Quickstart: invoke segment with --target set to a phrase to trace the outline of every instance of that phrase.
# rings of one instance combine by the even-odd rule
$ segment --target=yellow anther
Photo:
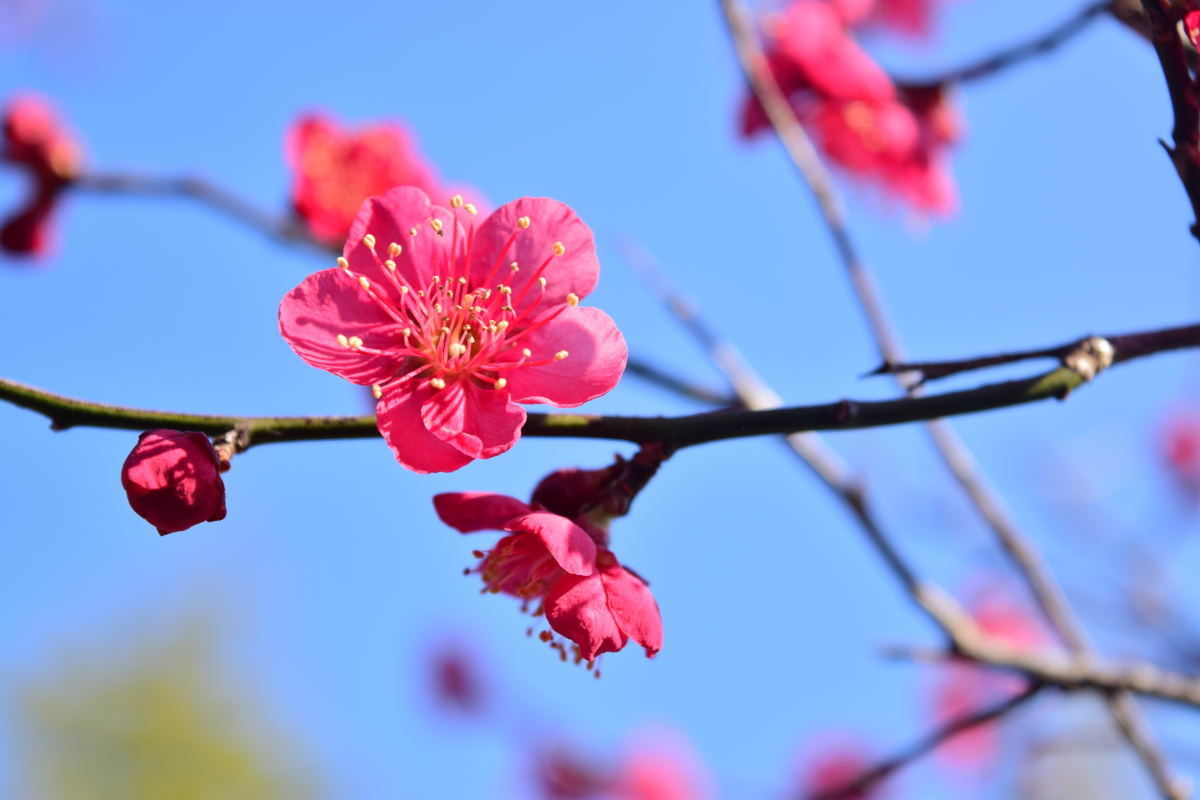
[[[412,331],[411,332],[411,328],[406,327],[401,332],[403,337],[407,337],[411,335]]]
[[[363,341],[360,337],[356,336],[352,336],[348,338],[347,343],[350,348],[358,348],[363,345]]]
[[[402,247],[399,243],[391,242],[388,247],[388,255],[393,258],[399,256],[403,251]]]
[[[439,275],[434,275],[431,282],[435,284],[439,282],[440,282],[441,278]]]
[[[459,277],[458,279],[458,283],[464,285],[468,284],[467,283],[467,279],[464,277]]]
[[[509,326],[509,322],[506,320],[501,320],[497,322],[496,321],[495,326],[498,331],[503,331]]]
[[[462,208],[464,205],[464,199],[460,194],[456,194],[450,198],[450,204],[452,208]]]
[[[337,342],[343,347],[349,347],[349,342],[347,338],[344,334],[338,334],[336,337]]]
[[[417,292],[418,296],[423,298],[426,296],[424,291],[422,290],[418,290]]]
[[[467,212],[473,215],[477,215],[478,211],[477,207],[471,203],[467,203],[463,206]]]
[[[522,351],[522,355],[526,358],[528,358],[532,356],[532,351],[528,348],[524,348]]]
[[[376,243],[376,239],[373,234],[367,233],[363,238],[363,243],[370,249],[374,249]]]
[[[554,354],[554,358],[556,361],[560,361],[568,357],[569,354],[567,350],[560,350]]]
[[[515,273],[520,269],[518,262],[514,261],[515,262],[511,262],[509,266],[511,271]]]
[[[501,389],[505,388],[507,384],[507,380],[502,377],[496,380],[494,386],[497,389]]]
[[[445,380],[439,377],[435,377],[430,380],[430,385],[435,389],[440,390],[445,388],[446,385]]]
[[[395,261],[391,259],[386,259],[383,265],[390,271],[394,272],[396,269],[396,265]]]
[[[466,346],[459,342],[455,342],[450,345],[448,349],[451,356],[455,357],[463,355],[467,350]]]
[[[560,256],[564,255],[565,251],[564,245],[560,242],[555,242],[552,247],[552,251],[556,256]]]
[[[434,218],[429,221],[430,228],[437,234],[441,234],[443,230],[443,224],[441,220],[436,218]]]
[[[572,292],[567,294],[566,301],[569,306],[576,306],[580,303],[580,298],[576,294]]]
[[[528,229],[531,224],[531,219],[527,216],[518,217],[517,224],[520,229]]]
[[[409,235],[415,237],[418,233],[418,229],[415,227],[413,227],[409,229]]]
[[[378,384],[373,384],[371,387],[371,391],[374,398],[378,400],[382,397],[382,387]]]
[[[510,295],[512,291],[511,287],[501,284],[496,288],[500,293],[506,295]]]
[[[439,303],[435,303],[433,306],[433,310],[437,313],[441,313],[442,311],[442,305]]]
[[[544,289],[547,285],[547,280],[544,276],[538,278],[538,282],[540,287]]]
[[[370,290],[370,281],[365,277],[360,276],[358,280],[360,286],[365,290]]]
[[[348,261],[343,257],[337,257],[337,263],[338,267],[342,269],[348,269],[349,267]]]

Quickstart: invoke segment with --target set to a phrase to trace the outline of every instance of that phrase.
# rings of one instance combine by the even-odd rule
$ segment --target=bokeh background
[[[534,796],[530,765],[551,741],[609,762],[646,743],[689,753],[716,797],[785,797],[798,791],[807,756],[837,739],[874,754],[890,753],[930,726],[929,687],[939,669],[882,659],[884,645],[937,643],[842,510],[776,440],[734,441],[687,450],[669,462],[612,533],[622,560],[650,579],[665,622],[665,649],[651,662],[634,649],[604,658],[599,682],[526,637],[517,606],[460,576],[476,546],[437,521],[429,497],[443,491],[486,489],[522,497],[553,467],[605,465],[622,444],[528,439],[504,456],[441,477],[408,474],[377,440],[255,447],[227,475],[229,518],[162,539],[127,507],[118,479],[133,433],[83,429],[53,434],[39,415],[1,405],[0,792],[12,797],[99,797],[104,773],[134,762],[188,778],[198,797],[497,798]],[[742,83],[715,3],[388,2],[171,4],[138,0],[11,0],[0,8],[0,97],[31,89],[55,99],[98,169],[202,175],[267,209],[285,210],[290,177],[281,152],[285,129],[304,110],[325,110],[349,122],[403,119],[444,177],[478,186],[494,204],[527,194],[568,202],[597,233],[604,272],[592,301],[616,318],[636,355],[717,386],[720,377],[620,258],[619,242],[637,241],[790,403],[894,396],[888,380],[861,378],[878,360],[810,199],[773,141],[744,144],[734,134]],[[960,91],[968,133],[953,159],[962,208],[951,220],[921,220],[847,183],[851,224],[911,352],[923,358],[955,357],[1189,322],[1196,318],[1200,273],[1188,204],[1156,139],[1169,133],[1169,110],[1159,66],[1146,42],[1104,19],[1060,51]],[[277,244],[185,200],[77,195],[65,202],[53,255],[41,265],[0,263],[0,373],[65,394],[145,407],[252,414],[361,413],[362,391],[300,362],[278,335],[275,312],[281,295],[329,259]],[[1190,666],[1126,610],[1131,590],[1153,586],[1186,611],[1195,601],[1195,509],[1162,469],[1162,426],[1195,401],[1196,356],[1176,353],[1120,367],[1068,400],[966,418],[956,423],[1107,649]],[[926,574],[959,590],[1002,565],[986,533],[914,427],[829,435],[866,481],[890,530]],[[934,757],[902,773],[893,797],[1012,797],[1039,770],[1049,781],[1094,780],[1079,797],[1149,797],[1144,781],[1086,701],[1043,699],[1006,727],[991,771],[954,769]],[[877,35],[867,46],[894,73],[923,77],[1044,29],[1076,8],[1077,0],[946,2],[934,37],[917,43]],[[431,691],[430,661],[447,644],[465,648],[487,684],[487,715],[447,715]],[[700,408],[629,377],[591,411],[681,414]],[[1175,766],[1200,772],[1200,715],[1151,708]],[[0,209],[24,191],[19,175],[0,172]]]

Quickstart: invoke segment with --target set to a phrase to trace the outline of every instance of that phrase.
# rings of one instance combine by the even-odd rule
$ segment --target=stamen
[[[435,389],[439,390],[444,389],[446,385],[445,381],[442,378],[437,377],[430,379],[430,385]]]
[[[560,361],[566,359],[569,354],[567,350],[561,350],[555,353],[554,358],[556,361]]]
[[[507,380],[508,379],[501,377],[495,380],[494,389],[504,389],[507,384]]]
[[[459,194],[455,194],[450,199],[450,203],[451,207],[456,209],[464,207],[464,198]]]
[[[394,272],[396,269],[396,265],[395,260],[389,259],[384,262],[384,266],[390,271]]]
[[[382,395],[382,387],[378,384],[373,384],[371,387],[372,396],[376,399],[381,399]]]
[[[470,203],[465,203],[464,207],[467,212],[475,216],[478,212],[477,208],[474,204]]]
[[[356,336],[352,336],[348,338],[347,343],[350,348],[358,348],[363,345],[363,341],[360,337]]]
[[[343,347],[348,348],[349,346],[349,342],[347,338],[344,334],[337,334],[336,339],[339,344]]]
[[[450,344],[448,349],[451,356],[455,357],[463,355],[467,350],[466,346],[459,342],[455,342]]]
[[[523,229],[528,229],[531,224],[531,219],[527,216],[523,216],[518,218],[517,222],[518,228]]]
[[[580,298],[574,293],[567,293],[566,301],[569,306],[576,306],[580,303]]]
[[[337,266],[342,269],[348,269],[349,265],[347,259],[343,257],[337,257]]]
[[[509,264],[511,272],[518,272],[520,268],[518,262],[514,261]]]
[[[388,251],[388,255],[393,258],[398,257],[403,251],[402,246],[397,243],[393,242],[389,244]]]
[[[413,227],[409,229],[409,235],[415,237],[418,233],[418,229],[415,227]]]
[[[547,280],[544,276],[538,278],[538,283],[540,287],[544,289],[547,285]]]
[[[526,358],[530,358],[532,355],[532,351],[528,348],[522,348],[522,355]]]
[[[429,222],[430,227],[436,234],[441,235],[443,231],[443,224],[441,220],[436,218],[432,218]]]
[[[364,236],[362,241],[368,248],[373,250],[375,246],[376,242],[376,238],[371,234],[369,233]]]
[[[560,242],[555,242],[552,247],[552,251],[556,256],[560,256],[564,255],[565,251],[564,245]]]
[[[361,287],[365,290],[370,290],[370,281],[366,277],[360,276],[358,280]]]
[[[496,321],[495,326],[498,331],[503,331],[510,326],[508,320],[501,320],[497,322]]]

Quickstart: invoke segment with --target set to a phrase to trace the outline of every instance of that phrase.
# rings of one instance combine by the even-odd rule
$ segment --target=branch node
[[[1090,381],[1105,369],[1112,365],[1116,351],[1107,339],[1097,336],[1089,336],[1062,359],[1063,365],[1080,375],[1085,382]]]

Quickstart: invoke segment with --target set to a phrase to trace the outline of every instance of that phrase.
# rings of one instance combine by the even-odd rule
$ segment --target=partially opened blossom
[[[781,91],[791,104],[793,111],[828,159],[856,178],[882,188],[885,193],[924,213],[945,214],[956,208],[956,191],[947,163],[948,148],[959,139],[961,124],[942,86],[896,87],[883,70],[858,46],[846,26],[878,11],[874,4],[844,0],[832,4],[814,0],[795,0],[782,15],[768,18],[764,25],[767,64]],[[748,138],[770,127],[759,101],[751,95],[743,104],[741,131]]]
[[[1184,29],[1193,45],[1196,46],[1200,40],[1200,10],[1188,11],[1184,18]]]
[[[288,162],[294,172],[292,202],[294,210],[317,239],[335,242],[343,241],[364,200],[400,185],[414,186],[434,197],[448,197],[454,192],[441,182],[434,169],[418,151],[411,132],[399,122],[379,122],[353,129],[344,127],[331,117],[315,112],[300,117],[288,132],[285,147]]]
[[[546,198],[524,198],[511,202],[479,222],[474,208],[456,196],[448,210],[431,204],[424,192],[412,187],[398,187],[363,203],[337,266],[311,275],[284,297],[279,310],[280,333],[303,360],[358,384],[371,385],[376,395],[379,430],[401,464],[415,472],[447,472],[506,451],[516,443],[527,414],[519,404],[545,403],[561,407],[576,407],[613,389],[624,370],[627,354],[624,338],[606,313],[579,304],[596,285],[599,270],[591,231],[566,205]]]
[[[614,555],[579,524],[563,516],[533,507],[507,496],[479,492],[438,494],[433,503],[441,520],[464,534],[484,530],[509,531],[489,552],[477,551],[480,561],[474,571],[481,575],[485,590],[539,603],[535,613],[543,613],[551,629],[574,643],[581,658],[590,661],[602,653],[620,651],[630,638],[642,646],[649,657],[657,653],[663,643],[659,610],[643,579],[621,566]]]
[[[3,143],[0,149],[0,159],[23,170],[28,175],[29,187],[25,201],[0,224],[0,249],[14,255],[42,255],[50,244],[49,228],[63,191],[78,173],[82,159],[79,145],[46,101],[33,95],[23,95],[10,100],[3,113]]]
[[[121,479],[129,502],[134,511],[157,528],[162,535],[184,530],[205,521],[218,521],[226,517],[225,492],[217,454],[210,439],[203,433],[159,429],[142,433],[123,465]]]

